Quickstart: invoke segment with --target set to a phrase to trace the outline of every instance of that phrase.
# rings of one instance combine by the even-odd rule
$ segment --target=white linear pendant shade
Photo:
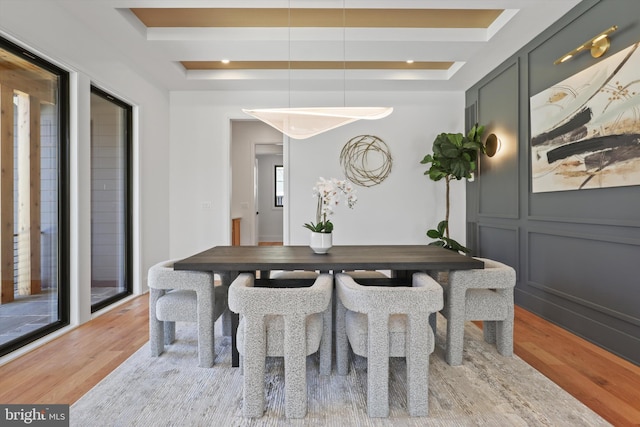
[[[319,134],[353,122],[361,119],[370,120],[376,120],[386,117],[392,113],[393,107],[320,107],[316,108],[280,108],[258,109],[243,109],[244,112],[268,124],[293,139],[306,139]]]

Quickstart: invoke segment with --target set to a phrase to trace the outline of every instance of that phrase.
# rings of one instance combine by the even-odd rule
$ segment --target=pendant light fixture
[[[243,109],[244,112],[268,124],[293,139],[305,139],[353,122],[361,119],[374,120],[386,117],[393,111],[393,107],[312,107],[310,108],[280,108],[258,109],[251,110]]]
[[[260,120],[278,130],[293,139],[306,139],[341,126],[363,119],[368,120],[375,120],[384,118],[392,113],[393,107],[344,107],[281,108],[253,109],[242,109],[243,112]],[[343,81],[344,98],[346,98],[346,8],[343,0],[343,62],[344,66]],[[291,5],[289,0],[289,98],[291,90]]]

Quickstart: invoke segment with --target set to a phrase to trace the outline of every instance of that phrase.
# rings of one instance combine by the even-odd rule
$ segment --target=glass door
[[[132,293],[131,274],[131,212],[130,191],[132,107],[120,100],[96,87],[92,87],[91,102],[91,273],[92,312],[97,310]]]
[[[62,70],[11,42],[0,38],[0,198],[0,329],[0,355],[6,354],[67,324],[69,320],[68,243],[68,177],[67,173],[68,143],[68,74]]]

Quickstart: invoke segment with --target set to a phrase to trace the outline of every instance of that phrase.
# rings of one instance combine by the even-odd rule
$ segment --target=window
[[[68,324],[69,318],[68,165],[68,74],[64,71],[9,41],[0,38],[0,117],[0,165],[3,171],[14,171],[0,175],[1,224],[0,233],[0,355],[6,354]]]
[[[274,186],[275,202],[274,207],[283,207],[284,195],[284,169],[282,165],[275,165],[274,170]]]
[[[91,275],[92,311],[95,311],[132,293],[131,256],[132,251],[130,193],[132,107],[120,100],[96,87],[92,87],[91,93]]]

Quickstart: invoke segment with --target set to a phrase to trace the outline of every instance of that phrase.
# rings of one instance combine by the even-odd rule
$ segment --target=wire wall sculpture
[[[359,135],[349,140],[342,150],[340,156],[340,163],[344,170],[345,176],[354,184],[366,187],[370,187],[379,184],[387,178],[391,171],[392,167],[392,158],[388,147],[385,142],[376,136],[366,135]]]

